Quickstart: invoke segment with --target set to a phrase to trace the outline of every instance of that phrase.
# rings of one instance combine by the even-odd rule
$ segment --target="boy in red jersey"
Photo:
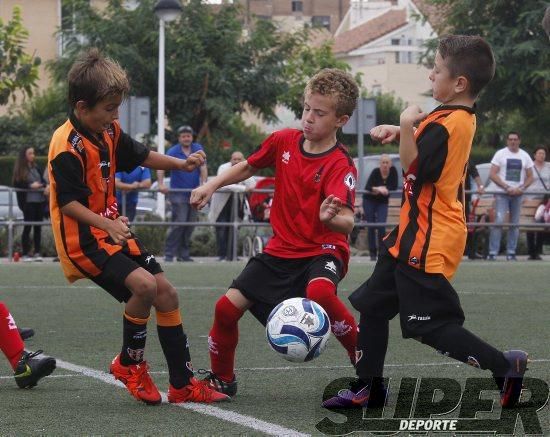
[[[56,360],[52,357],[44,356],[38,357],[43,351],[29,352],[24,349],[25,345],[15,322],[6,305],[0,301],[0,349],[4,354],[10,363],[14,371],[14,375],[17,385],[21,388],[31,388],[35,386],[40,379],[52,373],[56,367]]]
[[[401,113],[400,126],[379,125],[371,130],[372,137],[385,143],[399,139],[399,151],[405,180],[398,226],[385,237],[382,251],[371,277],[350,296],[351,304],[361,313],[357,348],[356,379],[349,388],[324,401],[323,406],[329,408],[348,408],[379,407],[384,405],[386,392],[380,388],[389,333],[389,321],[399,314],[403,338],[412,338],[435,349],[448,356],[478,368],[491,370],[501,392],[502,407],[512,407],[519,401],[527,361],[527,353],[517,350],[501,352],[463,327],[464,315],[458,295],[450,283],[462,258],[467,236],[464,209],[464,183],[472,142],[476,127],[475,102],[479,93],[494,75],[495,63],[491,47],[482,37],[451,35],[440,39],[433,69],[430,74],[433,98],[443,104],[427,115],[417,106],[410,106]],[[420,121],[418,129],[412,127]]]
[[[275,167],[275,190],[270,219],[274,232],[263,253],[251,259],[238,278],[234,280],[226,294],[216,302],[214,321],[209,338],[209,346],[212,370],[206,378],[216,390],[231,395],[236,393],[237,385],[234,373],[234,357],[238,339],[238,321],[247,309],[264,325],[271,310],[279,303],[287,298],[304,296],[320,304],[327,312],[332,324],[332,331],[345,348],[353,363],[355,355],[356,323],[352,315],[336,295],[337,284],[346,274],[349,257],[348,235],[354,226],[353,208],[355,195],[356,169],[345,148],[336,140],[336,133],[349,119],[356,105],[358,94],[358,86],[350,75],[337,69],[325,69],[316,74],[305,87],[302,121],[303,130],[286,129],[273,133],[247,159],[192,192],[191,203],[199,209],[205,206],[215,191],[224,186],[246,180],[262,168]]]
[[[229,399],[228,397],[211,389],[207,384],[194,378],[186,334],[183,330],[177,291],[168,281],[155,257],[150,254],[128,227],[128,218],[119,215],[115,187],[115,171],[131,171],[140,165],[159,170],[175,169],[191,171],[204,163],[204,151],[193,153],[183,160],[153,152],[123,132],[118,122],[118,108],[130,88],[126,73],[116,62],[101,56],[97,49],[91,49],[75,62],[68,74],[69,88],[70,118],[53,133],[48,155],[49,167],[51,220],[57,250],[65,276],[70,282],[87,277],[125,305],[123,321],[123,343],[121,351],[111,363],[110,371],[116,379],[124,383],[131,394],[138,400],[153,405],[161,403],[161,396],[148,372],[148,365],[143,359],[151,308],[155,307],[158,336],[168,365],[170,383],[168,393],[168,402],[211,402]]]

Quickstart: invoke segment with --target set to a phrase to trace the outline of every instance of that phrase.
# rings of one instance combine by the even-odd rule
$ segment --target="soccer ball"
[[[316,303],[306,298],[292,298],[284,301],[274,308],[267,319],[266,334],[268,342],[272,349],[288,361],[297,362],[307,362],[320,355],[325,348],[330,335],[330,320],[324,309]]]

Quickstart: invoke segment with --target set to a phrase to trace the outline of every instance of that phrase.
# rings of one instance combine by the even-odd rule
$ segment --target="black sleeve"
[[[377,172],[379,172],[379,168],[375,168],[370,174],[366,184],[365,189],[367,191],[372,191],[372,189],[374,185],[376,182]]]
[[[427,182],[435,183],[440,177],[445,164],[448,152],[448,143],[449,133],[445,127],[438,123],[429,123],[417,139],[418,155],[418,164],[417,179],[418,183]]]
[[[394,191],[397,189],[397,185],[398,181],[397,172],[396,168],[393,165],[390,169],[387,184],[387,189],[390,191]]]
[[[476,167],[473,163],[469,163],[468,167],[468,171],[469,175],[470,176],[475,179],[475,178],[479,177],[479,173]]]
[[[141,165],[145,161],[149,154],[150,150],[146,146],[130,137],[127,133],[121,132],[121,133],[116,150],[116,172],[132,172],[136,167]]]
[[[90,188],[85,184],[82,165],[79,159],[70,152],[62,152],[55,157],[51,162],[53,177],[56,183],[56,194],[59,208],[73,201],[87,198],[92,194]]]

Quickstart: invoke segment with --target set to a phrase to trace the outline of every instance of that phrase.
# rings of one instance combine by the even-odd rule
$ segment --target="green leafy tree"
[[[38,68],[41,62],[40,58],[30,55],[25,52],[25,44],[28,38],[28,31],[23,27],[20,7],[16,6],[13,10],[11,19],[5,24],[0,18],[0,105],[4,105],[8,103],[10,96],[13,98],[16,91],[20,91],[25,95],[31,96],[34,88],[38,79]]]
[[[495,144],[502,126],[514,121],[520,123],[514,127],[523,133],[523,137],[532,141],[543,141],[547,135],[544,129],[537,130],[544,125],[547,116],[550,76],[550,50],[548,50],[548,39],[541,25],[541,21],[548,3],[540,0],[428,0],[446,15],[437,31],[441,35],[447,33],[481,35],[492,45],[497,65],[495,77],[481,95],[478,103],[481,132],[485,140]],[[430,52],[433,53],[434,44],[430,44]]]

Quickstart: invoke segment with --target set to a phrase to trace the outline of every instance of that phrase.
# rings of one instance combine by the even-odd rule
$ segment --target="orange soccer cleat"
[[[168,400],[172,403],[193,402],[208,403],[226,401],[232,400],[228,395],[216,391],[209,386],[208,382],[202,380],[198,380],[194,377],[190,379],[189,384],[179,389],[174,388],[170,383],[168,394]]]
[[[120,355],[117,355],[113,360],[110,366],[110,372],[115,378],[123,383],[131,394],[138,400],[150,405],[157,405],[161,403],[161,396],[156,386],[148,373],[149,367],[145,361],[134,365],[125,366],[120,363]]]

